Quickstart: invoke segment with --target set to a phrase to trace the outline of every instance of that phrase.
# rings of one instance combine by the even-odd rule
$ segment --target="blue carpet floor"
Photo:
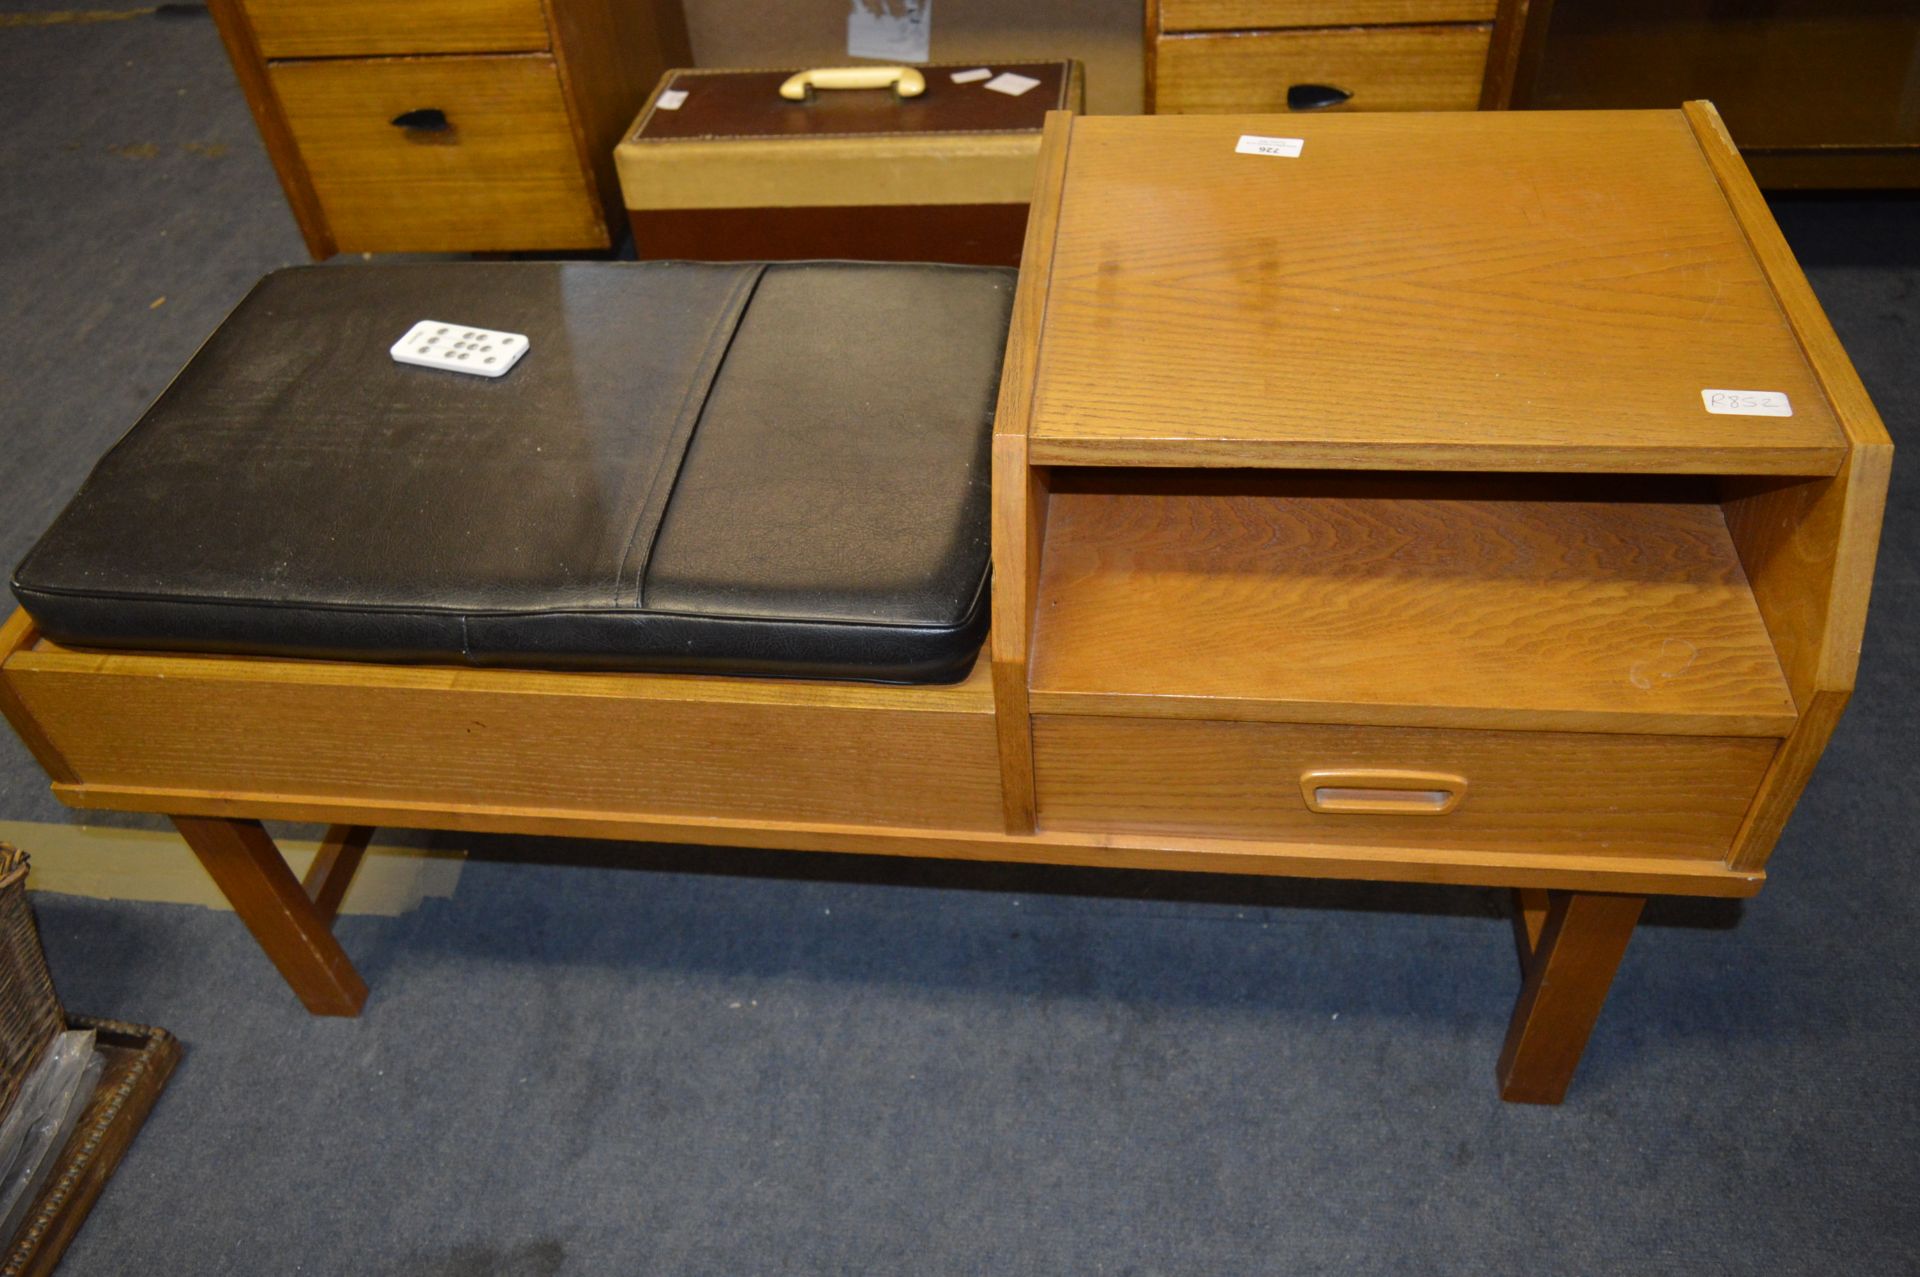
[[[348,918],[339,933],[375,990],[357,1022],[306,1017],[229,913],[42,895],[35,903],[61,993],[76,1010],[167,1025],[188,1044],[184,1065],[68,1255],[70,1273],[540,1274],[1903,1273],[1920,1269],[1920,973],[1914,769],[1920,477],[1898,465],[1858,697],[1775,858],[1769,889],[1745,905],[1657,902],[1633,945],[1566,1107],[1501,1106],[1490,1078],[1517,980],[1502,898],[1495,892],[1210,879],[502,839],[479,840],[455,895],[396,919]],[[191,16],[0,28],[0,331],[15,352],[0,369],[0,559],[11,565],[87,470],[258,275],[303,253],[209,23]],[[1909,200],[1776,200],[1776,211],[1899,442],[1920,415],[1920,204]],[[0,735],[0,817],[69,820],[12,736]],[[54,12],[56,0],[9,0],[7,12]]]

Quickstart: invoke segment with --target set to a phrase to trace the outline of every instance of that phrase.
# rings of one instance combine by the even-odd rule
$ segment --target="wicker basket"
[[[53,1037],[65,1029],[67,1019],[56,995],[26,896],[27,855],[9,844],[0,843],[0,1115],[10,1110],[27,1075]]]

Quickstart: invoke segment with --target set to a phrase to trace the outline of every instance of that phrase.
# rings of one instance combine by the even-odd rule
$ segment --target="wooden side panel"
[[[425,670],[315,662],[248,661],[40,652],[7,668],[26,712],[44,728],[83,783],[236,794],[264,792],[376,804],[414,802],[456,807],[525,806],[595,812],[723,814],[731,817],[979,829],[1001,826],[999,771],[984,670],[969,684],[941,689],[868,689],[797,683],[732,691],[709,680],[485,671]]]
[[[622,205],[613,152],[627,125],[639,111],[655,83],[668,68],[689,66],[692,59],[683,5],[677,0],[547,0],[552,12],[555,56],[572,110],[572,129],[583,169],[592,175],[596,199],[612,223],[620,220]]]
[[[269,80],[265,60],[242,0],[208,0],[208,8],[220,33],[241,88],[311,256],[317,260],[330,257],[337,251],[332,232],[306,169],[280,103]]]
[[[57,783],[75,783],[79,777],[55,747],[40,724],[21,700],[5,664],[16,653],[29,650],[37,640],[37,629],[25,610],[16,608],[0,629],[0,712],[51,779]]]
[[[1513,105],[1527,26],[1534,8],[1529,0],[1498,0],[1482,84],[1480,110],[1507,110]],[[1543,0],[1539,9],[1544,13],[1549,4]]]
[[[1163,25],[1160,0],[1145,0],[1143,17],[1143,85],[1142,112],[1149,115],[1157,112],[1156,94],[1158,49],[1158,44]]]
[[[995,625],[991,660],[1002,775],[1005,826],[1009,833],[1029,833],[1035,826],[1034,788],[1029,693],[1035,582],[1039,579],[1039,561],[1044,541],[1048,501],[1043,472],[1028,467],[1025,436],[1011,433],[996,435],[993,442],[993,535]]]
[[[1892,462],[1892,443],[1865,389],[1711,104],[1686,103],[1685,115],[1843,431],[1848,445],[1847,460],[1831,481],[1789,485],[1758,481],[1728,489],[1728,521],[1776,640],[1797,698],[1815,689],[1849,690],[1853,685]]]
[[[1684,109],[1706,161],[1730,204],[1846,436],[1849,453],[1834,477],[1795,482],[1754,478],[1728,480],[1722,485],[1726,519],[1800,711],[1800,723],[1783,747],[1731,852],[1729,863],[1745,870],[1762,868],[1827,743],[1854,686],[1892,464],[1892,443],[1878,414],[1711,103],[1691,102]]]
[[[1724,858],[1777,745],[1773,740],[1131,720],[1038,715],[1034,721],[1040,824],[1046,830],[1134,831],[1359,845],[1710,859]],[[1459,805],[1444,814],[1323,814],[1309,810],[1301,788],[1309,772],[1381,770],[1458,778]]]
[[[1478,105],[1491,28],[1473,24],[1375,29],[1295,30],[1171,36],[1158,40],[1155,107],[1161,113],[1286,112],[1288,87],[1297,84],[1329,85],[1352,95],[1336,111],[1417,111],[1472,110]]]
[[[993,445],[992,584],[995,625],[989,641],[1001,762],[1005,829],[1014,834],[1034,829],[1033,765],[1028,690],[1034,611],[1047,508],[1046,477],[1029,466],[1027,438],[1063,186],[1074,117],[1068,112],[1048,113],[1012,315],[996,413]]]
[[[268,71],[339,248],[349,251],[503,251],[606,247],[609,227],[580,159],[554,60],[546,54],[275,62]],[[397,126],[395,119],[428,109],[445,114],[445,128],[430,131]]]

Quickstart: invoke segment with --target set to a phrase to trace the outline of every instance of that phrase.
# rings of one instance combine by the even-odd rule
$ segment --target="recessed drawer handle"
[[[1364,769],[1356,770],[1310,770],[1301,776],[1301,791],[1309,811],[1325,814],[1378,814],[1439,816],[1454,811],[1465,798],[1468,782],[1464,777],[1450,774],[1388,769]]]
[[[403,130],[411,140],[439,140],[441,136],[451,134],[454,128],[443,110],[435,108],[423,108],[405,112],[393,118],[389,123]]]
[[[1288,109],[1294,111],[1308,111],[1325,109],[1339,105],[1351,99],[1352,93],[1334,86],[1319,84],[1295,84],[1288,87],[1286,98]]]

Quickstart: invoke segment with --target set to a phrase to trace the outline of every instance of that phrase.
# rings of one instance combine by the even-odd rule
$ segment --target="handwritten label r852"
[[[1703,389],[1701,393],[1706,410],[1711,414],[1780,417],[1791,417],[1793,413],[1788,397],[1784,392],[1722,389]]]

